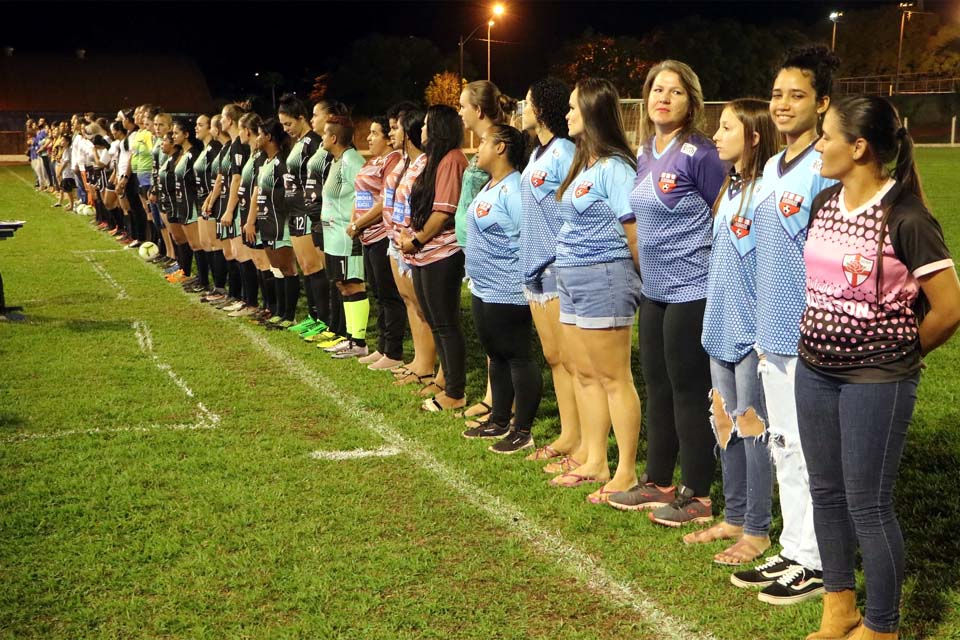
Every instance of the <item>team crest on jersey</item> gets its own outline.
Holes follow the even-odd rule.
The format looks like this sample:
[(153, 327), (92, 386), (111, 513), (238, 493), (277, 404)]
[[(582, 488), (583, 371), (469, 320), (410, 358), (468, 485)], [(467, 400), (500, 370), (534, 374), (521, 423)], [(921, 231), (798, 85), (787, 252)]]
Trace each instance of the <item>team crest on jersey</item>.
[(818, 158), (811, 163), (811, 171), (814, 173), (819, 174), (822, 167), (823, 163), (821, 158)]
[(579, 184), (576, 188), (574, 192), (574, 196), (578, 198), (583, 196), (589, 193), (594, 183), (588, 181), (584, 181)]
[(663, 193), (669, 193), (676, 188), (677, 174), (666, 172), (660, 174), (658, 182), (658, 186)]
[(779, 202), (779, 207), (781, 214), (785, 217), (791, 217), (800, 211), (804, 198), (802, 195), (790, 192), (784, 192)]
[(545, 183), (545, 179), (547, 175), (547, 172), (542, 170), (537, 170), (532, 173), (530, 180), (532, 187), (540, 187)]
[(503, 184), (500, 189), (500, 193), (505, 194), (509, 194), (509, 187), (507, 184)]
[(555, 158), (559, 159), (561, 154), (560, 149), (556, 148), (552, 150), (552, 156)]
[(697, 151), (697, 147), (695, 145), (688, 143), (684, 143), (681, 148), (681, 153), (693, 157)]
[(741, 216), (736, 216), (732, 218), (730, 225), (731, 230), (738, 239), (742, 239), (749, 235), (752, 222), (752, 220)]
[(859, 254), (844, 254), (842, 262), (842, 269), (847, 280), (851, 286), (856, 287), (860, 286), (870, 275), (876, 261), (870, 260)]
[(476, 207), (476, 217), (481, 218), (486, 216), (490, 213), (492, 206), (489, 202), (479, 202)]

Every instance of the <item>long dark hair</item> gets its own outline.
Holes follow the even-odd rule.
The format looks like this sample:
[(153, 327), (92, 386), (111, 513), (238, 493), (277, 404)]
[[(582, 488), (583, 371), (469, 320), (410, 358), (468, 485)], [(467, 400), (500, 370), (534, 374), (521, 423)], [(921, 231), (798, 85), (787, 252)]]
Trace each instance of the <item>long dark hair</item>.
[[(849, 144), (863, 138), (869, 146), (878, 170), (884, 173), (889, 165), (893, 164), (892, 177), (904, 191), (916, 196), (926, 208), (926, 201), (914, 157), (914, 144), (911, 136), (902, 123), (896, 107), (885, 98), (873, 96), (843, 98), (830, 106), (836, 116), (841, 134)], [(886, 234), (890, 207), (886, 205), (882, 212), (878, 235), (876, 303), (878, 307), (882, 304), (883, 246)], [(920, 316), (924, 313), (924, 303), (921, 297)]]
[(576, 138), (576, 149), (572, 163), (567, 175), (555, 194), (557, 201), (561, 201), (564, 193), (579, 173), (584, 170), (590, 158), (620, 157), (636, 171), (637, 163), (626, 137), (619, 102), (619, 95), (613, 84), (608, 80), (599, 78), (588, 78), (577, 82), (578, 105), (583, 123), (583, 132)]
[(568, 109), (568, 101), (571, 91), (567, 84), (555, 77), (547, 77), (534, 82), (529, 89), (532, 105), (535, 110), (538, 123), (546, 128), (557, 137), (569, 139), (568, 126), (565, 116)]
[(196, 137), (195, 132), (195, 121), (184, 117), (178, 117), (173, 120), (172, 126), (176, 127), (187, 135), (187, 139), (193, 149), (202, 149), (203, 145)]
[[(414, 108), (398, 112), (398, 123), (401, 129), (403, 129), (405, 138), (410, 140), (414, 147), (421, 151), (423, 150), (422, 135), (422, 131), (424, 119), (424, 112)], [(411, 161), (409, 156), (404, 153), (404, 164), (400, 173), (401, 177), (409, 167)]]
[(505, 152), (509, 163), (511, 167), (518, 170), (522, 169), (525, 156), (526, 141), (526, 137), (521, 131), (507, 124), (494, 124), (486, 130), (485, 137), (495, 143), (503, 143), (505, 146)]
[(282, 95), (278, 102), (278, 114), (286, 115), (296, 120), (302, 118), (309, 121), (310, 117), (310, 113), (305, 103), (296, 96), (288, 93)]
[(260, 132), (270, 136), (273, 141), (279, 146), (278, 155), (285, 158), (289, 151), (290, 143), (290, 139), (284, 130), (282, 124), (275, 118), (271, 117), (261, 122), (258, 128)]
[(416, 231), (421, 231), (432, 212), (436, 192), (435, 187), (437, 168), (443, 158), (452, 150), (461, 148), (463, 141), (463, 125), (458, 112), (448, 105), (433, 105), (427, 111), (425, 119), (428, 130), (428, 138), (424, 151), (427, 156), (427, 165), (413, 185), (410, 198), (412, 227)]

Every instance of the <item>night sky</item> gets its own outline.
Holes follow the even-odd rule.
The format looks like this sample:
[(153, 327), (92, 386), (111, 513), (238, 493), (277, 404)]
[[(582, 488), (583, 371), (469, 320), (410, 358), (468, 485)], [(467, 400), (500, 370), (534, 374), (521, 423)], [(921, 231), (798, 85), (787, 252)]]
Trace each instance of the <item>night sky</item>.
[[(359, 2), (133, 2), (120, 3), (102, 2), (5, 2), (5, 14), (42, 15), (40, 34), (34, 28), (38, 22), (5, 19), (0, 27), (0, 46), (14, 46), (18, 52), (71, 52), (80, 46), (92, 53), (185, 53), (195, 58), (205, 72), (214, 95), (229, 91), (255, 90), (254, 71), (277, 71), (292, 85), (328, 68), (326, 61), (358, 38), (369, 33), (422, 37), (433, 41), (443, 53), (455, 54), (459, 37), (487, 22), (493, 2)], [(508, 93), (519, 94), (533, 79), (544, 76), (554, 53), (564, 41), (581, 35), (588, 27), (600, 33), (641, 37), (651, 28), (694, 13), (707, 18), (729, 17), (758, 25), (791, 24), (807, 32), (829, 33), (828, 13), (835, 9), (853, 10), (897, 3), (808, 0), (785, 2), (734, 1), (686, 2), (664, 0), (626, 2), (597, 0), (570, 2), (506, 1), (507, 13), (493, 29), (492, 64), (494, 80)], [(479, 73), (486, 69), (485, 25), (464, 48)], [(926, 1), (926, 10), (947, 11), (960, 0)]]

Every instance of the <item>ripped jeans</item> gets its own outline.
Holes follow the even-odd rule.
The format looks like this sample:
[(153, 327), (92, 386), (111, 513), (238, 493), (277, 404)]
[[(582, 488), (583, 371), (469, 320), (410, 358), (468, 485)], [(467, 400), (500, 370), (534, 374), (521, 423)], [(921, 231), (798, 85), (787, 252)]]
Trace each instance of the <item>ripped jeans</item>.
[(725, 502), (725, 522), (743, 528), (746, 536), (764, 537), (768, 535), (771, 523), (772, 487), (772, 464), (767, 444), (765, 425), (767, 418), (763, 390), (758, 371), (759, 358), (756, 352), (752, 351), (736, 364), (710, 358), (710, 366), (712, 383), (711, 400), (712, 413), (711, 421), (720, 451)]
[(762, 381), (768, 417), (768, 444), (776, 470), (783, 525), (780, 541), (782, 548), (780, 555), (794, 561), (808, 569), (820, 571), (822, 566), (813, 520), (813, 509), (807, 467), (800, 441), (795, 390), (796, 373), (798, 360), (797, 356), (788, 356), (763, 352), (758, 346), (757, 351), (760, 357), (759, 369)]

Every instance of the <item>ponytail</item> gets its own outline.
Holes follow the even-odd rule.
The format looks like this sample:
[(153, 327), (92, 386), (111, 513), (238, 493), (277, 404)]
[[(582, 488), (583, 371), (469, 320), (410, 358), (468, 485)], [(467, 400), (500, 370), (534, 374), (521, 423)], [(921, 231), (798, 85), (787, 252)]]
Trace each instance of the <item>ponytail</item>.
[(906, 128), (900, 126), (896, 136), (899, 141), (899, 150), (894, 171), (894, 179), (901, 185), (904, 190), (917, 196), (922, 202), (926, 202), (920, 178), (916, 166), (913, 140)]

